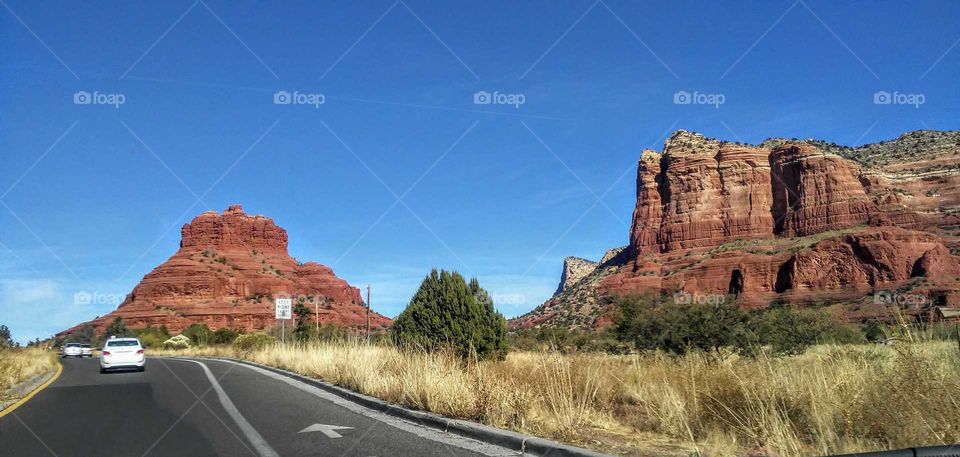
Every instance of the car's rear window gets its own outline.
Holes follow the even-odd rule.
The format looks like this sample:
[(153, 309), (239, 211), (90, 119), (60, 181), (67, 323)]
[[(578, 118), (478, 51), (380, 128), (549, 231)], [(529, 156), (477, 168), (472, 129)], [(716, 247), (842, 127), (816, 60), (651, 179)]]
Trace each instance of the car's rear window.
[(81, 348), (90, 348), (90, 345), (86, 344), (82, 344), (81, 346), (80, 344)]
[(122, 347), (137, 346), (139, 345), (138, 341), (134, 340), (122, 340), (120, 341), (108, 341), (107, 344), (108, 347)]
[(69, 343), (64, 346), (66, 347), (80, 347), (80, 344), (78, 343)]

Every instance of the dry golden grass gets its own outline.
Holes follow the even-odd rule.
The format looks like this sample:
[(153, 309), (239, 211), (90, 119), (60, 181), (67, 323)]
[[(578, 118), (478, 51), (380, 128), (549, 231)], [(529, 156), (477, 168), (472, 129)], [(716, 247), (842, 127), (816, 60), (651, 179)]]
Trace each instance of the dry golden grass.
[(820, 346), (794, 357), (747, 359), (731, 356), (721, 360), (701, 354), (672, 357), (660, 354), (620, 356), (597, 354), (511, 353), (505, 362), (462, 363), (448, 354), (407, 352), (391, 347), (349, 342), (278, 346), (239, 354), (228, 348), (200, 348), (176, 354), (235, 356), (304, 374), (399, 404), (624, 455), (690, 455), (697, 452), (710, 456), (759, 455), (802, 456), (960, 442), (960, 352), (954, 342), (904, 342), (896, 346)]
[(49, 372), (55, 369), (57, 362), (55, 352), (38, 348), (25, 348), (23, 349), (0, 349), (0, 401), (9, 400), (7, 391), (12, 387), (35, 376)]

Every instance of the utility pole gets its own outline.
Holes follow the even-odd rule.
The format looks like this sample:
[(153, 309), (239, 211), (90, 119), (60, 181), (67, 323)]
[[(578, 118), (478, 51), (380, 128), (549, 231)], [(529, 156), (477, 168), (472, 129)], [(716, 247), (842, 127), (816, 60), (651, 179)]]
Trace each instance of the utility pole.
[(316, 331), (316, 337), (318, 338), (320, 337), (319, 314), (319, 299), (318, 301), (315, 297), (314, 299), (315, 309)]
[(370, 337), (370, 286), (368, 283), (367, 288), (366, 313), (366, 340), (369, 345)]

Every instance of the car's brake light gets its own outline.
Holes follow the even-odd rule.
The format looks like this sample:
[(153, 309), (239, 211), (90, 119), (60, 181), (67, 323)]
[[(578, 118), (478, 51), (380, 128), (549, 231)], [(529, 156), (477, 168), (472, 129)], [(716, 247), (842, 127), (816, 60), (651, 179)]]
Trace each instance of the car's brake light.
[(105, 356), (109, 356), (112, 354), (108, 351), (102, 351), (102, 355)]
[(144, 354), (144, 350), (142, 349), (141, 349), (136, 352), (139, 356), (140, 355)]

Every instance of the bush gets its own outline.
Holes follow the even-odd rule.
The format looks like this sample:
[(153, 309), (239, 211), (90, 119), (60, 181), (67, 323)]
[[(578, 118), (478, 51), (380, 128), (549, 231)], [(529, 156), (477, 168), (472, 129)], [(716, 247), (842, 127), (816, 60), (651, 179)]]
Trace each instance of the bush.
[(134, 337), (137, 335), (126, 326), (122, 318), (118, 316), (107, 327), (102, 335), (100, 335), (96, 342), (95, 346), (101, 347), (104, 341), (114, 336), (119, 338), (130, 337)]
[(171, 337), (165, 326), (160, 327), (147, 327), (134, 330), (134, 331), (144, 347), (157, 347), (162, 346), (165, 341)]
[(613, 332), (606, 330), (598, 332), (578, 330), (572, 330), (562, 327), (525, 328), (507, 334), (507, 341), (510, 348), (525, 351), (559, 351), (564, 353), (583, 352), (596, 352), (619, 353), (626, 352), (628, 348), (617, 340)]
[(170, 338), (163, 342), (163, 347), (170, 349), (185, 349), (191, 347), (191, 342), (190, 338), (182, 334), (175, 336)]
[(292, 310), (295, 316), (296, 325), (292, 333), (294, 338), (298, 341), (303, 342), (311, 339), (312, 334), (315, 333), (312, 318), (314, 312), (306, 305), (304, 297), (299, 297)]
[(507, 354), (506, 338), (506, 322), (503, 316), (495, 311), (491, 298), (474, 277), (468, 284), (459, 273), (433, 270), (424, 280), (405, 310), (397, 317), (392, 328), (393, 339), (400, 346), (417, 348), (432, 351), (440, 349), (451, 349), (463, 359), (475, 354), (479, 358), (503, 359)]
[(194, 345), (205, 345), (213, 341), (213, 333), (209, 328), (207, 324), (195, 323), (185, 329), (182, 334), (188, 337)]
[(799, 354), (810, 346), (821, 342), (844, 343), (862, 343), (866, 341), (859, 330), (835, 321), (828, 313), (818, 309), (799, 309), (783, 304), (776, 304), (771, 307), (749, 313), (740, 309), (734, 301), (715, 304), (699, 303), (676, 303), (656, 294), (613, 298), (620, 311), (614, 330), (619, 340), (631, 342), (639, 350), (661, 350), (676, 354), (683, 354), (691, 349), (719, 352), (721, 348), (727, 347), (746, 355), (753, 355), (767, 347), (774, 355)]
[[(93, 325), (85, 325), (67, 336), (61, 341), (64, 343), (72, 342), (86, 344), (94, 344), (97, 338)], [(61, 345), (55, 345), (58, 347)]]
[(119, 338), (126, 337), (134, 337), (135, 335), (126, 325), (121, 317), (116, 317), (106, 329), (104, 335), (105, 339), (115, 336)]
[(675, 303), (657, 295), (643, 295), (615, 298), (615, 302), (621, 311), (615, 327), (615, 333), (619, 339), (632, 342), (636, 348), (643, 350), (659, 349), (676, 354), (683, 354), (692, 349), (717, 352), (720, 348), (727, 347), (741, 348), (746, 346), (745, 338), (749, 316), (734, 303), (702, 303), (690, 300), (684, 303)]
[(239, 350), (246, 351), (259, 350), (276, 343), (276, 338), (261, 332), (254, 332), (252, 333), (239, 335), (234, 342), (234, 347)]
[[(753, 333), (751, 340), (764, 346), (769, 346), (775, 354), (798, 354), (803, 352), (810, 346), (827, 339), (843, 343), (855, 338), (841, 324), (837, 323), (831, 316), (822, 310), (812, 309), (796, 309), (785, 305), (757, 311), (752, 314), (750, 328)], [(866, 342), (861, 335), (860, 342)]]
[(0, 325), (0, 347), (13, 347), (14, 345), (9, 328), (5, 325)]
[(213, 332), (211, 342), (215, 344), (230, 344), (234, 342), (240, 334), (240, 332), (236, 330), (224, 327), (217, 330)]

